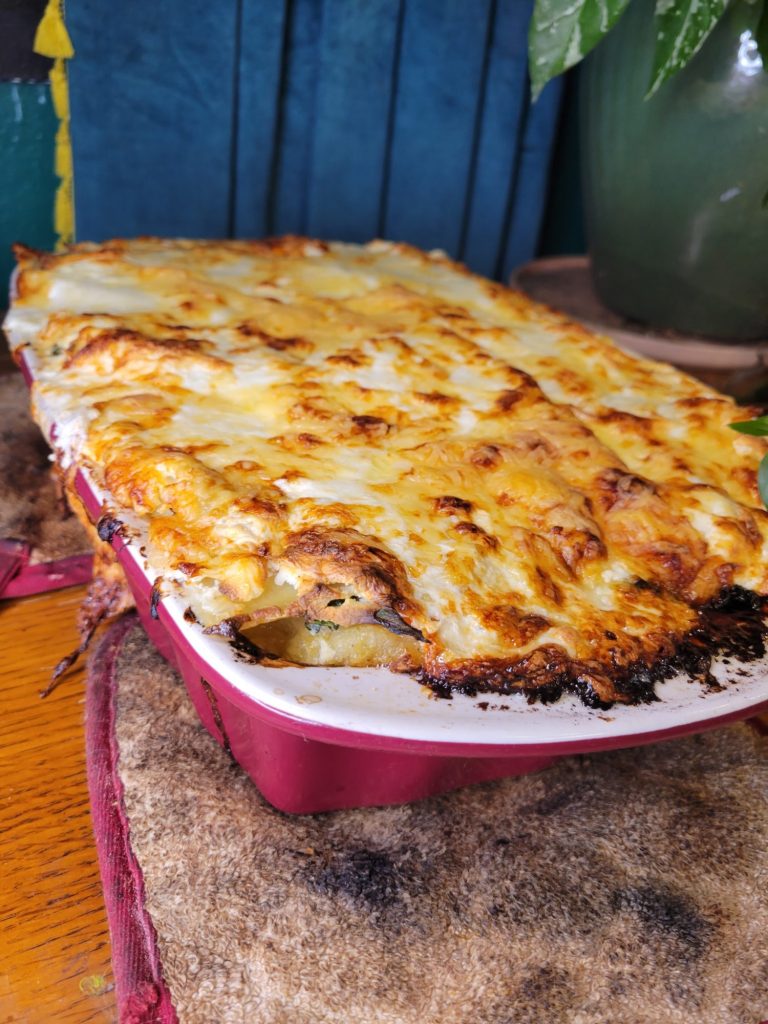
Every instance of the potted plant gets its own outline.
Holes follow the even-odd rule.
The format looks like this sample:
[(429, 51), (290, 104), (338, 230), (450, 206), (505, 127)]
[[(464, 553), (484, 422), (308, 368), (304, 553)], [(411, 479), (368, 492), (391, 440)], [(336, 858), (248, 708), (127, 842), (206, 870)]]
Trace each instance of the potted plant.
[(552, 78), (590, 54), (580, 81), (585, 216), (596, 288), (604, 304), (620, 314), (658, 328), (736, 341), (768, 338), (768, 73), (768, 0), (543, 0), (537, 0), (529, 40), (530, 69), (534, 95)]

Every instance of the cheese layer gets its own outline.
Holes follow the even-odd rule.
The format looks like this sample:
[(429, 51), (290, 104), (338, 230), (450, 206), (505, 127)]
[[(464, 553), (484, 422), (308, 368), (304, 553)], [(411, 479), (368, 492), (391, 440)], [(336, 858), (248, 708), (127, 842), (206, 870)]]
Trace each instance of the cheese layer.
[(407, 636), (397, 654), (385, 643), (381, 660), (451, 684), (535, 687), (569, 675), (601, 700), (632, 699), (620, 684), (623, 670), (668, 656), (698, 622), (698, 608), (733, 586), (768, 593), (768, 516), (760, 504), (755, 473), (765, 442), (730, 431), (727, 424), (753, 414), (671, 367), (637, 358), (517, 293), (470, 274), (441, 256), (382, 241), (360, 246), (287, 238), (263, 242), (120, 241), (75, 246), (59, 256), (21, 250), (17, 295), (5, 325), (13, 343), (32, 347), (36, 369), (34, 407), (63, 461), (86, 467), (118, 511), (128, 508), (147, 524), (149, 566), (179, 589), (205, 627), (233, 619), (238, 628), (284, 618), (309, 623), (312, 636), (363, 623)]

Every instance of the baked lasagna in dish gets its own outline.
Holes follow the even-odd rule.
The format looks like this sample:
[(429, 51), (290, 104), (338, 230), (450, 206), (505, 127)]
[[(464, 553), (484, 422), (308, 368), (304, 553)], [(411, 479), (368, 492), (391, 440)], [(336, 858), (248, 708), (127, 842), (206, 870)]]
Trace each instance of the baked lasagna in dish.
[(507, 288), (473, 275), (441, 255), (378, 240), (362, 247), (289, 237), (257, 242), (141, 239), (77, 245), (56, 256), (19, 247), (15, 297), (5, 325), (14, 350), (34, 367), (33, 408), (66, 476), (79, 468), (105, 497), (102, 537), (128, 516), (141, 524), (143, 554), (160, 587), (179, 592), (202, 628), (243, 644), (272, 664), (390, 666), (440, 690), (521, 692), (547, 700), (569, 690), (591, 705), (652, 699), (655, 683), (681, 668), (704, 680), (717, 650), (755, 658), (763, 653), (763, 597), (768, 591), (768, 520), (757, 491), (756, 468), (766, 443), (731, 431), (728, 424), (754, 414), (669, 366), (640, 359)]

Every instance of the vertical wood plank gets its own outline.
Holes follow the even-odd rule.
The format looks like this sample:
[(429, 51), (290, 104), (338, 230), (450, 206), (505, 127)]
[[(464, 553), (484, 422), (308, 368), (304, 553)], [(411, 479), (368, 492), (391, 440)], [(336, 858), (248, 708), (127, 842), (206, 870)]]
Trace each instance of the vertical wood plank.
[(77, 54), (69, 68), (78, 237), (98, 239), (114, 235), (156, 234), (214, 236), (226, 234), (229, 224), (237, 0), (169, 2), (142, 0), (116, 4), (103, 0), (67, 0), (67, 21)]
[(312, 162), (309, 184), (307, 229), (310, 234), (350, 241), (365, 241), (378, 234), (400, 3), (396, 0), (325, 0), (323, 7)]
[(383, 233), (395, 239), (404, 239), (427, 248), (439, 247), (456, 256), (460, 244), (475, 135), (479, 91), (482, 83), (491, 4), (490, 0), (406, 0), (402, 34), (402, 44)]
[(529, 87), (527, 72), (527, 36), (532, 7), (530, 0), (497, 0), (488, 55), (488, 64), (477, 143), (471, 193), (463, 243), (460, 257), (475, 271), (492, 277), (497, 271), (505, 241), (506, 216), (514, 187), (526, 94)]
[(319, 0), (290, 0), (278, 127), (276, 166), (269, 197), (269, 231), (274, 234), (304, 233), (306, 229), (308, 184), (312, 155), (318, 64), (318, 40), (321, 30), (321, 5)]
[[(228, 0), (215, 6), (196, 0), (109, 6), (105, 0), (68, 0), (68, 22), (77, 51), (71, 73), (78, 234), (96, 239), (118, 234), (256, 235), (294, 231), (359, 240), (380, 234), (450, 251), (484, 273), (500, 272), (532, 254), (539, 228), (546, 183), (546, 169), (558, 105), (559, 85), (552, 86), (525, 118), (522, 149), (518, 156), (525, 91), (525, 32), (531, 0), (267, 0)], [(392, 98), (394, 67), (400, 70)]]
[(237, 236), (264, 236), (270, 229), (268, 205), (272, 172), (276, 156), (277, 130), (287, 13), (287, 0), (242, 0), (236, 127), (237, 131), (233, 233)]
[(506, 281), (514, 268), (533, 257), (536, 252), (548, 187), (550, 162), (560, 106), (562, 87), (562, 77), (548, 84), (537, 101), (528, 108), (519, 161), (519, 166), (504, 256), (499, 271), (500, 280)]

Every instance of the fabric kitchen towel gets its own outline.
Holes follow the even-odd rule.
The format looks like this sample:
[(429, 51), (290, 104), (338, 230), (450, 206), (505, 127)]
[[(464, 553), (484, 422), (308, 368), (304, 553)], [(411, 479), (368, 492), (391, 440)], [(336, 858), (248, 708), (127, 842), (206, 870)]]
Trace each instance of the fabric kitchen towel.
[(648, 1024), (754, 1024), (768, 1017), (768, 744), (751, 726), (738, 725), (656, 746), (570, 758), (539, 774), (488, 783), (406, 806), (291, 817), (270, 807), (241, 770), (201, 727), (182, 683), (152, 647), (132, 614), (113, 625), (91, 657), (87, 701), (89, 771), (95, 826), (113, 938), (113, 953), (122, 1022), (201, 1024)]
[(0, 559), (14, 557), (6, 576), (0, 568), (0, 597), (14, 597), (87, 581), (91, 574), (92, 554), (84, 529), (71, 513), (57, 487), (49, 459), (50, 450), (29, 413), (29, 393), (20, 373), (14, 371), (0, 374)]

